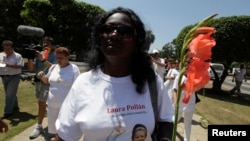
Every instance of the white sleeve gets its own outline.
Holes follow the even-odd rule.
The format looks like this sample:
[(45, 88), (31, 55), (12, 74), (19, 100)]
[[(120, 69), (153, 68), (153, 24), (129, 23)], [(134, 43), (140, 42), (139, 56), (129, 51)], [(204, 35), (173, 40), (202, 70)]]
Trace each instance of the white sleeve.
[(20, 66), (24, 66), (24, 63), (23, 58), (20, 54), (18, 55), (17, 56), (17, 64), (16, 65)]
[(76, 80), (76, 79), (80, 74), (80, 70), (78, 66), (76, 65), (74, 65), (74, 78), (72, 79)]
[(164, 121), (173, 122), (174, 112), (174, 108), (170, 98), (167, 93), (167, 89), (164, 86), (162, 81), (159, 77), (158, 75), (157, 82), (158, 98), (158, 111), (159, 115), (158, 117), (158, 121)]
[(80, 139), (83, 133), (82, 132), (79, 125), (75, 120), (76, 111), (77, 111), (76, 107), (77, 95), (78, 92), (74, 91), (77, 90), (74, 86), (75, 82), (72, 87), (64, 101), (62, 105), (55, 125), (56, 125), (57, 135), (58, 133), (59, 137), (66, 141), (76, 141)]
[(173, 90), (176, 89), (176, 91), (178, 87), (178, 83), (179, 75), (176, 77), (175, 77), (173, 85)]
[[(179, 79), (180, 75), (178, 74), (174, 81), (173, 88), (174, 89), (176, 89), (177, 90), (179, 85), (178, 84)], [(182, 76), (181, 84), (183, 84), (186, 80), (187, 79), (185, 75)]]

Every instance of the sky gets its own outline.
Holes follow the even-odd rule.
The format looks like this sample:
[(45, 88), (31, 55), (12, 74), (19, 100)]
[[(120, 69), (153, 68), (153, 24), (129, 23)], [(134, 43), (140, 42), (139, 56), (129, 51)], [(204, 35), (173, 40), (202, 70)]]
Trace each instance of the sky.
[(184, 27), (197, 23), (203, 19), (207, 17), (216, 13), (219, 15), (214, 18), (217, 18), (231, 16), (237, 16), (246, 15), (250, 16), (250, 0), (79, 0), (91, 4), (96, 5), (102, 8), (106, 11), (110, 10), (119, 6), (129, 8), (135, 11), (139, 15), (141, 19), (144, 23), (147, 30), (151, 30), (155, 36), (155, 41), (151, 45), (150, 50), (157, 49), (161, 50), (163, 46), (167, 43), (171, 42), (177, 37), (179, 33)]

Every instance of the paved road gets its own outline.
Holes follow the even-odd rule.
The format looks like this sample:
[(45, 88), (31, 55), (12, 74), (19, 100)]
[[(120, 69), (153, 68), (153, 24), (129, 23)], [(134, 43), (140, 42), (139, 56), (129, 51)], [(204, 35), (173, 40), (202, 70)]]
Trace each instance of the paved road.
[[(227, 76), (225, 81), (223, 82), (222, 87), (224, 87), (230, 90), (231, 89), (235, 86), (235, 82), (232, 82), (232, 76)], [(241, 87), (241, 92), (245, 94), (249, 94), (250, 96), (250, 80), (247, 80), (247, 82), (244, 81)]]

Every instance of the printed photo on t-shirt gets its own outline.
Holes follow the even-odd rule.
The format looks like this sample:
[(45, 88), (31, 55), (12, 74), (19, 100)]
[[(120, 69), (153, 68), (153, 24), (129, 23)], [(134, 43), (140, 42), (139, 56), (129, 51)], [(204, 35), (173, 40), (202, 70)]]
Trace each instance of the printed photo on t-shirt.
[(145, 125), (141, 124), (136, 124), (133, 129), (132, 132), (132, 134), (131, 141), (145, 141), (147, 136), (147, 129)]

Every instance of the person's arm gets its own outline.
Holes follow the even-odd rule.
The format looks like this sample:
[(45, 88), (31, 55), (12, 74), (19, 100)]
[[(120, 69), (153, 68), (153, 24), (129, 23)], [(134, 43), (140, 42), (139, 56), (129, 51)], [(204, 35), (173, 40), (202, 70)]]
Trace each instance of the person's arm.
[(23, 59), (21, 55), (19, 56), (17, 55), (16, 63), (14, 65), (8, 64), (6, 62), (6, 67), (17, 69), (22, 68), (24, 65)]
[(173, 69), (169, 69), (169, 70), (165, 78), (167, 80), (174, 80), (175, 78), (174, 71), (173, 73), (174, 70)]
[(234, 82), (236, 74), (236, 71), (233, 75), (232, 80), (232, 82)]
[(152, 61), (158, 65), (162, 67), (165, 67), (166, 65), (166, 64), (161, 62), (157, 60), (152, 57)]
[(22, 67), (23, 66), (17, 65), (12, 65), (6, 64), (6, 67), (14, 68), (17, 69)]
[(41, 60), (41, 62), (48, 68), (50, 68), (52, 64), (53, 63), (51, 63), (46, 59)]
[(49, 67), (53, 64), (52, 63), (48, 61), (49, 60), (43, 58), (42, 54), (38, 51), (37, 50), (36, 54), (39, 60), (48, 68), (51, 68)]
[(45, 84), (49, 84), (48, 78), (46, 77), (44, 72), (42, 71), (40, 71), (40, 73), (39, 71), (37, 75), (40, 80)]
[(53, 141), (64, 141), (64, 140), (60, 138), (58, 134), (55, 135), (55, 140)]
[(7, 124), (1, 119), (0, 120), (0, 133), (4, 133), (8, 132), (8, 128), (9, 129)]

